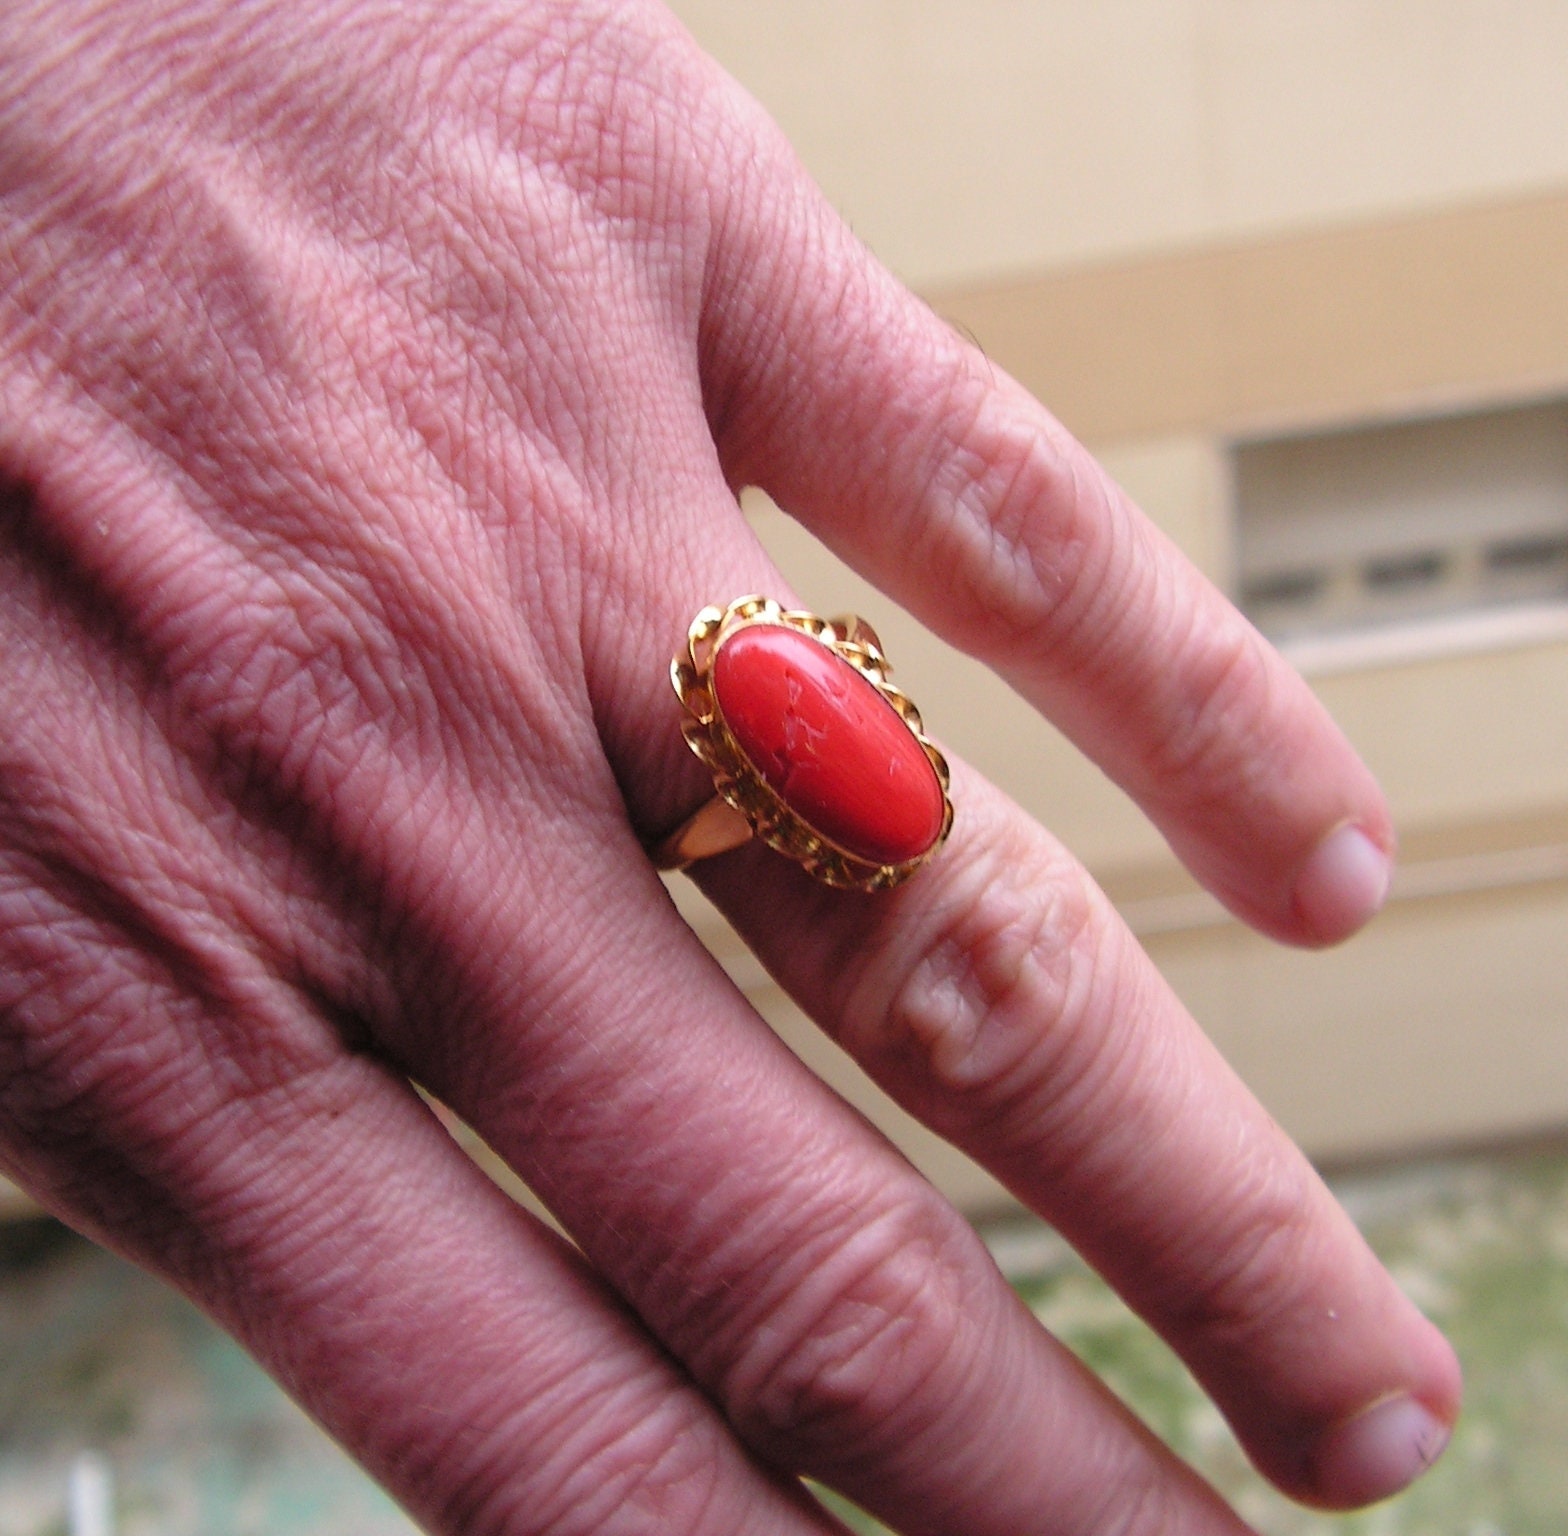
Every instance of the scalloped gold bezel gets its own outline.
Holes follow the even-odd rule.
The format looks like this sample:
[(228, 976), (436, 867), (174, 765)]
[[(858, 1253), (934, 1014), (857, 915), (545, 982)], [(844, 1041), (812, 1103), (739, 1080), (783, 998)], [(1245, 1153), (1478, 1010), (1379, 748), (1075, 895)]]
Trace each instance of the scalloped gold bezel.
[[(953, 823), (949, 768), (942, 754), (925, 735), (919, 712), (907, 696), (888, 679), (891, 671), (876, 634), (865, 621), (851, 615), (827, 620), (805, 611), (783, 609), (775, 600), (756, 595), (739, 598), (724, 608), (705, 606), (690, 625), (686, 650), (672, 662), (672, 683), (688, 717), (682, 722), (686, 742), (713, 774), (717, 794), (745, 819), (757, 836), (831, 886), (867, 892), (898, 885), (929, 861), (946, 839)], [(711, 683), (714, 658), (729, 637), (752, 624), (785, 627), (807, 635), (850, 664), (875, 687), (903, 721), (935, 771), (942, 790), (944, 810), (942, 828), (930, 848), (914, 859), (899, 865), (874, 865), (833, 843), (784, 802), (742, 750), (725, 721)]]

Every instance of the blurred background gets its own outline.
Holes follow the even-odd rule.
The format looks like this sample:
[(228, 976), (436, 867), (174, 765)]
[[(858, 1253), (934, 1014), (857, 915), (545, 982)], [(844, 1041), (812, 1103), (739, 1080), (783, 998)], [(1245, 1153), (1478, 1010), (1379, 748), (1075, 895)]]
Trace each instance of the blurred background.
[[(675, 0), (676, 13), (781, 123), (828, 195), (882, 260), (1045, 401), (1306, 674), (1390, 791), (1404, 855), (1388, 909), (1366, 934), (1331, 954), (1286, 953), (1246, 933), (1192, 885), (1131, 805), (991, 677), (929, 639), (760, 499), (747, 510), (810, 606), (871, 616), (935, 734), (999, 781), (1087, 862), (1201, 1023), (1286, 1128), (1317, 1158), (1412, 1292), (1460, 1341), (1471, 1383), (1468, 1416), (1447, 1462), (1421, 1493), (1345, 1523), (1291, 1511), (1258, 1487), (1181, 1373), (1039, 1225), (1023, 1219), (983, 1174), (896, 1112), (796, 1014), (713, 915), (676, 882), (686, 915), (771, 1022), (975, 1218), (1021, 1291), (1267, 1531), (1543, 1535), (1568, 1529), (1568, 881), (1568, 6), (1553, 0)], [(0, 1536), (64, 1531), (257, 1532), (409, 1529), (242, 1359), (179, 1302), (10, 1203), (22, 1219), (0, 1233)]]

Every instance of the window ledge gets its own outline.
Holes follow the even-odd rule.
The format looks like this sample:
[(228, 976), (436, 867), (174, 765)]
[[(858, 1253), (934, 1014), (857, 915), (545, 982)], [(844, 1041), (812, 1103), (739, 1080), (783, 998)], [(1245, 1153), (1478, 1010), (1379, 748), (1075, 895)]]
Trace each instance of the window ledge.
[(1494, 651), (1514, 649), (1568, 640), (1568, 604), (1550, 603), (1452, 615), (1338, 634), (1276, 639), (1276, 647), (1298, 670), (1308, 676), (1330, 675), (1411, 664)]

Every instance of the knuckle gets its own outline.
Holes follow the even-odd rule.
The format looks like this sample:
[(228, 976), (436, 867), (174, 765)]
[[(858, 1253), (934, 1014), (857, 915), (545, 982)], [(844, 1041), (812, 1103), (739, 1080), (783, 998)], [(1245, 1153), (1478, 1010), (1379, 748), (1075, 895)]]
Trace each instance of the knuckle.
[(1055, 847), (1026, 852), (1027, 877), (1021, 877), (1017, 829), (972, 844), (962, 867), (946, 870), (943, 888), (913, 923), (906, 919), (882, 944), (871, 946), (845, 970), (847, 988), (840, 1014), (843, 1043), (875, 1074), (919, 1095), (921, 1111), (941, 1118), (994, 1116), (1025, 1100), (1038, 1107), (1045, 1084), (1057, 1095), (1088, 1070), (1094, 1050), (1092, 1033), (1082, 1026), (1089, 992), (1102, 968), (1103, 898), (1076, 862)]
[(922, 1402), (938, 1412), (954, 1394), (934, 1385), (954, 1356), (956, 1339), (967, 1328), (964, 1242), (974, 1244), (973, 1235), (933, 1192), (924, 1190), (827, 1242), (827, 1249), (800, 1266), (727, 1374), (722, 1393), (733, 1423), (752, 1445), (821, 1473), (878, 1459), (919, 1431)]
[(613, 22), (598, 7), (483, 8), (471, 26), (451, 29), (458, 42), (442, 41), (440, 65), (428, 72), (443, 80), (445, 96), (464, 127), (477, 122), (487, 142), (503, 147), (523, 163), (551, 162), (580, 190), (609, 195), (651, 185), (670, 169), (669, 145), (661, 133), (675, 122), (681, 76), (695, 62), (679, 34), (655, 11), (620, 9)]
[(1260, 1159), (1233, 1184), (1222, 1227), (1205, 1235), (1205, 1262), (1195, 1274), (1190, 1264), (1172, 1266), (1172, 1272), (1183, 1271), (1183, 1284), (1169, 1307), (1176, 1329), (1205, 1341), (1206, 1351), (1225, 1356), (1249, 1351), (1259, 1340), (1269, 1341), (1305, 1305), (1305, 1292), (1317, 1270), (1311, 1248), (1321, 1235), (1320, 1208), (1307, 1187), (1305, 1173), (1276, 1158)]
[(1017, 400), (983, 361), (963, 353), (950, 373), (942, 419), (946, 428), (927, 479), (943, 515), (932, 519), (954, 611), (996, 660), (1031, 665), (1038, 660), (1042, 633), (1049, 631), (1053, 649), (1067, 648), (1086, 661), (1094, 655), (1093, 637), (1138, 609), (1127, 601), (1126, 583), (1138, 564), (1124, 559), (1122, 545), (1138, 533), (1127, 503), (1070, 434), (1032, 409), (1020, 412)]
[[(511, 1530), (522, 1502), (527, 1502), (526, 1529), (567, 1533), (599, 1531), (626, 1522), (693, 1534), (724, 1531), (737, 1513), (721, 1485), (724, 1454), (708, 1424), (668, 1396), (647, 1404), (646, 1416), (631, 1417), (625, 1401), (615, 1401), (624, 1383), (614, 1374), (599, 1390), (571, 1394), (575, 1401), (561, 1401), (562, 1393), (543, 1394), (552, 1412), (533, 1411), (521, 1425), (515, 1416), (501, 1422), (472, 1453), (461, 1477), (452, 1475), (452, 1445), (419, 1448), (431, 1482), (450, 1485), (441, 1510), (453, 1530)], [(519, 1466), (518, 1443), (533, 1448)]]
[(1164, 728), (1148, 753), (1148, 770), (1151, 783), (1187, 786), (1197, 783), (1213, 783), (1215, 796), (1228, 795), (1250, 775), (1268, 772), (1268, 759), (1256, 750), (1260, 718), (1270, 711), (1274, 699), (1269, 662), (1261, 639), (1249, 627), (1239, 623), (1191, 629), (1173, 649), (1181, 656), (1182, 693), (1164, 719)]

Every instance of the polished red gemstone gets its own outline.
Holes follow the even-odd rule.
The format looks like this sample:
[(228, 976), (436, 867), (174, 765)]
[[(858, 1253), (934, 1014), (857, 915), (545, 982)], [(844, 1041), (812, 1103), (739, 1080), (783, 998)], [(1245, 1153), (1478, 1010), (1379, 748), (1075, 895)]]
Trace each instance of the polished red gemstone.
[(820, 835), (848, 854), (875, 865), (902, 865), (927, 853), (941, 835), (945, 811), (944, 791), (931, 761), (899, 714), (861, 672), (808, 634), (781, 626), (757, 623), (737, 630), (722, 642), (713, 664), (713, 689), (721, 713), (741, 751), (790, 809)]

